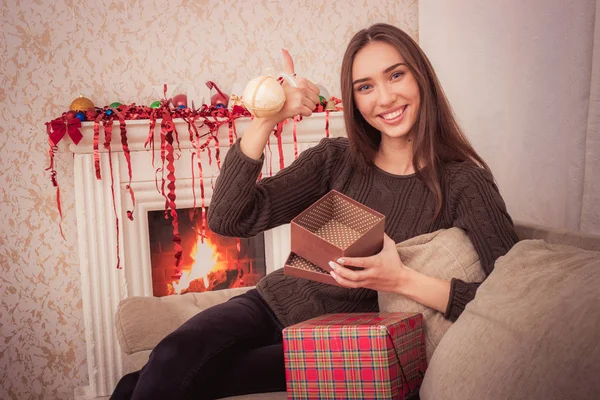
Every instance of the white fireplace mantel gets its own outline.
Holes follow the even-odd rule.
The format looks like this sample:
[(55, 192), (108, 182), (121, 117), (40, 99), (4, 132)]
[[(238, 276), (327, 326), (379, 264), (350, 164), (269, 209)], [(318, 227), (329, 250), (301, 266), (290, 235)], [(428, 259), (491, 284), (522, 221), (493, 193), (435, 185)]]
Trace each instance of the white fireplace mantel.
[[(127, 187), (130, 182), (127, 164), (122, 148), (118, 121), (114, 123), (110, 156), (112, 160), (114, 187), (114, 209), (110, 175), (109, 153), (103, 148), (104, 130), (100, 128), (100, 165), (102, 180), (96, 179), (93, 146), (93, 123), (84, 121), (82, 129), (83, 138), (78, 145), (60, 146), (58, 151), (71, 151), (74, 155), (75, 192), (78, 239), (89, 385), (75, 389), (75, 399), (91, 399), (109, 395), (124, 372), (123, 359), (114, 328), (114, 317), (120, 300), (132, 296), (152, 296), (152, 287), (147, 212), (164, 209), (165, 201), (156, 188), (156, 170), (161, 167), (160, 154), (160, 119), (156, 125), (154, 133), (155, 148), (154, 153), (155, 160), (152, 166), (152, 151), (143, 147), (149, 132), (149, 121), (127, 121), (127, 136), (132, 168), (131, 186), (135, 194), (136, 203), (134, 210)], [(187, 122), (175, 119), (175, 124), (179, 134), (180, 150), (175, 146), (177, 154), (175, 164), (177, 208), (193, 207), (191, 154), (193, 150), (189, 138)], [(265, 232), (265, 249), (267, 273), (282, 266), (289, 251), (289, 226), (284, 226)], [(318, 113), (297, 123), (297, 149), (299, 153), (317, 144), (325, 135), (326, 115)], [(210, 201), (214, 181), (219, 172), (215, 159), (214, 142), (212, 142), (212, 165), (208, 166), (208, 154), (202, 152), (206, 206)], [(294, 160), (293, 124), (290, 120), (284, 127), (282, 138), (285, 167)], [(276, 138), (272, 137), (270, 151), (266, 151), (263, 176), (279, 171), (279, 156)], [(331, 112), (329, 116), (329, 133), (331, 137), (345, 136), (342, 112)], [(229, 145), (228, 127), (226, 123), (218, 132), (221, 162), (225, 158)], [(248, 117), (235, 120), (237, 135), (241, 136), (251, 121)], [(197, 169), (195, 175), (196, 206), (200, 208), (200, 194)], [(122, 269), (117, 269), (117, 243)], [(133, 222), (127, 219), (127, 210), (133, 210)], [(117, 238), (116, 215), (119, 220), (119, 234)], [(200, 134), (208, 132), (206, 127), (200, 127)]]

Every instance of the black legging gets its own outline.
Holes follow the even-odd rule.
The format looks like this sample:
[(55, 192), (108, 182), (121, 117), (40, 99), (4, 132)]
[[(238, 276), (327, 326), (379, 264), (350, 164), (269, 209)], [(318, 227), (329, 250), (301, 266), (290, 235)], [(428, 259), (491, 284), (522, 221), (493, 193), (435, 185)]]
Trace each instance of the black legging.
[(256, 290), (252, 289), (244, 294), (200, 312), (162, 340), (153, 350), (147, 363), (142, 370), (123, 376), (110, 399), (114, 400), (133, 399), (137, 400), (158, 399), (211, 399), (244, 394), (285, 391), (286, 385), (281, 331), (282, 327)]

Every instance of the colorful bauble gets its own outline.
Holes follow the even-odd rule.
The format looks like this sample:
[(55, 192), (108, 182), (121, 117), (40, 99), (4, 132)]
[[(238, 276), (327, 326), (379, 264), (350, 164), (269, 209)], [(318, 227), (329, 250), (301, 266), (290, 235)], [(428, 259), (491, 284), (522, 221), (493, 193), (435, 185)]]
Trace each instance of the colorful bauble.
[(79, 120), (83, 122), (84, 121), (86, 120), (86, 114), (84, 112), (80, 111), (75, 114), (75, 117), (79, 119)]
[(108, 109), (105, 111), (105, 115), (108, 116), (112, 115), (113, 114), (113, 110), (112, 109)]
[(151, 103), (150, 108), (155, 109), (160, 107), (161, 105), (161, 101), (155, 101)]
[(226, 108), (229, 100), (229, 96), (220, 90), (218, 86), (213, 82), (211, 81), (207, 81), (206, 84), (207, 87), (212, 90), (214, 88), (217, 92), (218, 93), (212, 96), (211, 97), (211, 106), (215, 106), (219, 104), (224, 104)]
[(90, 99), (83, 97), (83, 95), (79, 95), (81, 96), (72, 101), (71, 105), (70, 106), (70, 110), (74, 111), (76, 112), (81, 111), (85, 112), (89, 110), (94, 110), (95, 107), (93, 103)]
[(320, 84), (316, 84), (318, 85), (314, 85), (320, 90), (319, 96), (322, 104), (326, 104), (331, 98), (330, 94), (324, 86)]
[(172, 102), (175, 108), (185, 108), (188, 106), (187, 102), (188, 102), (186, 94), (178, 94), (174, 96), (173, 95)]
[(270, 76), (262, 76), (253, 79), (248, 83), (242, 94), (241, 101), (251, 114), (260, 118), (269, 117), (278, 113), (284, 105), (286, 98), (285, 93), (280, 83), (274, 78)]
[(114, 102), (110, 104), (109, 107), (112, 108), (117, 108), (122, 105), (120, 102)]

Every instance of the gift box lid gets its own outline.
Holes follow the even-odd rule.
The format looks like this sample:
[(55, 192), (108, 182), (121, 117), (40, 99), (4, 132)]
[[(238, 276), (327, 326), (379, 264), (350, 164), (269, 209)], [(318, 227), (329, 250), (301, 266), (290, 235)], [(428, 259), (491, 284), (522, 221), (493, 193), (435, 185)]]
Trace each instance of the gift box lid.
[(385, 223), (385, 216), (374, 210), (335, 190), (332, 190), (296, 217), (291, 222), (291, 251), (329, 273), (331, 269), (328, 263), (342, 257), (361, 257), (374, 255), (382, 248)]
[(410, 312), (402, 313), (350, 313), (328, 314), (290, 326), (283, 330), (284, 347), (288, 393), (308, 395), (302, 398), (312, 399), (323, 398), (347, 398), (362, 399), (366, 398), (405, 399), (417, 392), (422, 381), (427, 367), (425, 349), (423, 319), (422, 314)]
[(336, 328), (343, 329), (358, 329), (372, 327), (380, 328), (388, 334), (395, 336), (402, 333), (402, 329), (407, 329), (416, 330), (423, 329), (423, 318), (422, 314), (414, 312), (384, 312), (380, 313), (339, 313), (327, 314), (307, 320), (291, 326), (285, 329), (307, 329), (311, 330), (318, 329), (324, 329), (331, 330)]

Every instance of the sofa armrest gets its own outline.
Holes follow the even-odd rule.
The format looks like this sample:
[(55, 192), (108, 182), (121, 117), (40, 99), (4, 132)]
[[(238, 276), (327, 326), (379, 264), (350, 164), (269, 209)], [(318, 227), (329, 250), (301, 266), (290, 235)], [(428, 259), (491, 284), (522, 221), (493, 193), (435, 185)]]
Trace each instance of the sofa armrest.
[(161, 297), (130, 297), (121, 301), (117, 309), (115, 317), (115, 325), (118, 341), (123, 352), (128, 355), (141, 351), (154, 349), (157, 343), (193, 316), (205, 309), (228, 300), (232, 297), (242, 294), (253, 287), (227, 289), (201, 293), (191, 293)]

